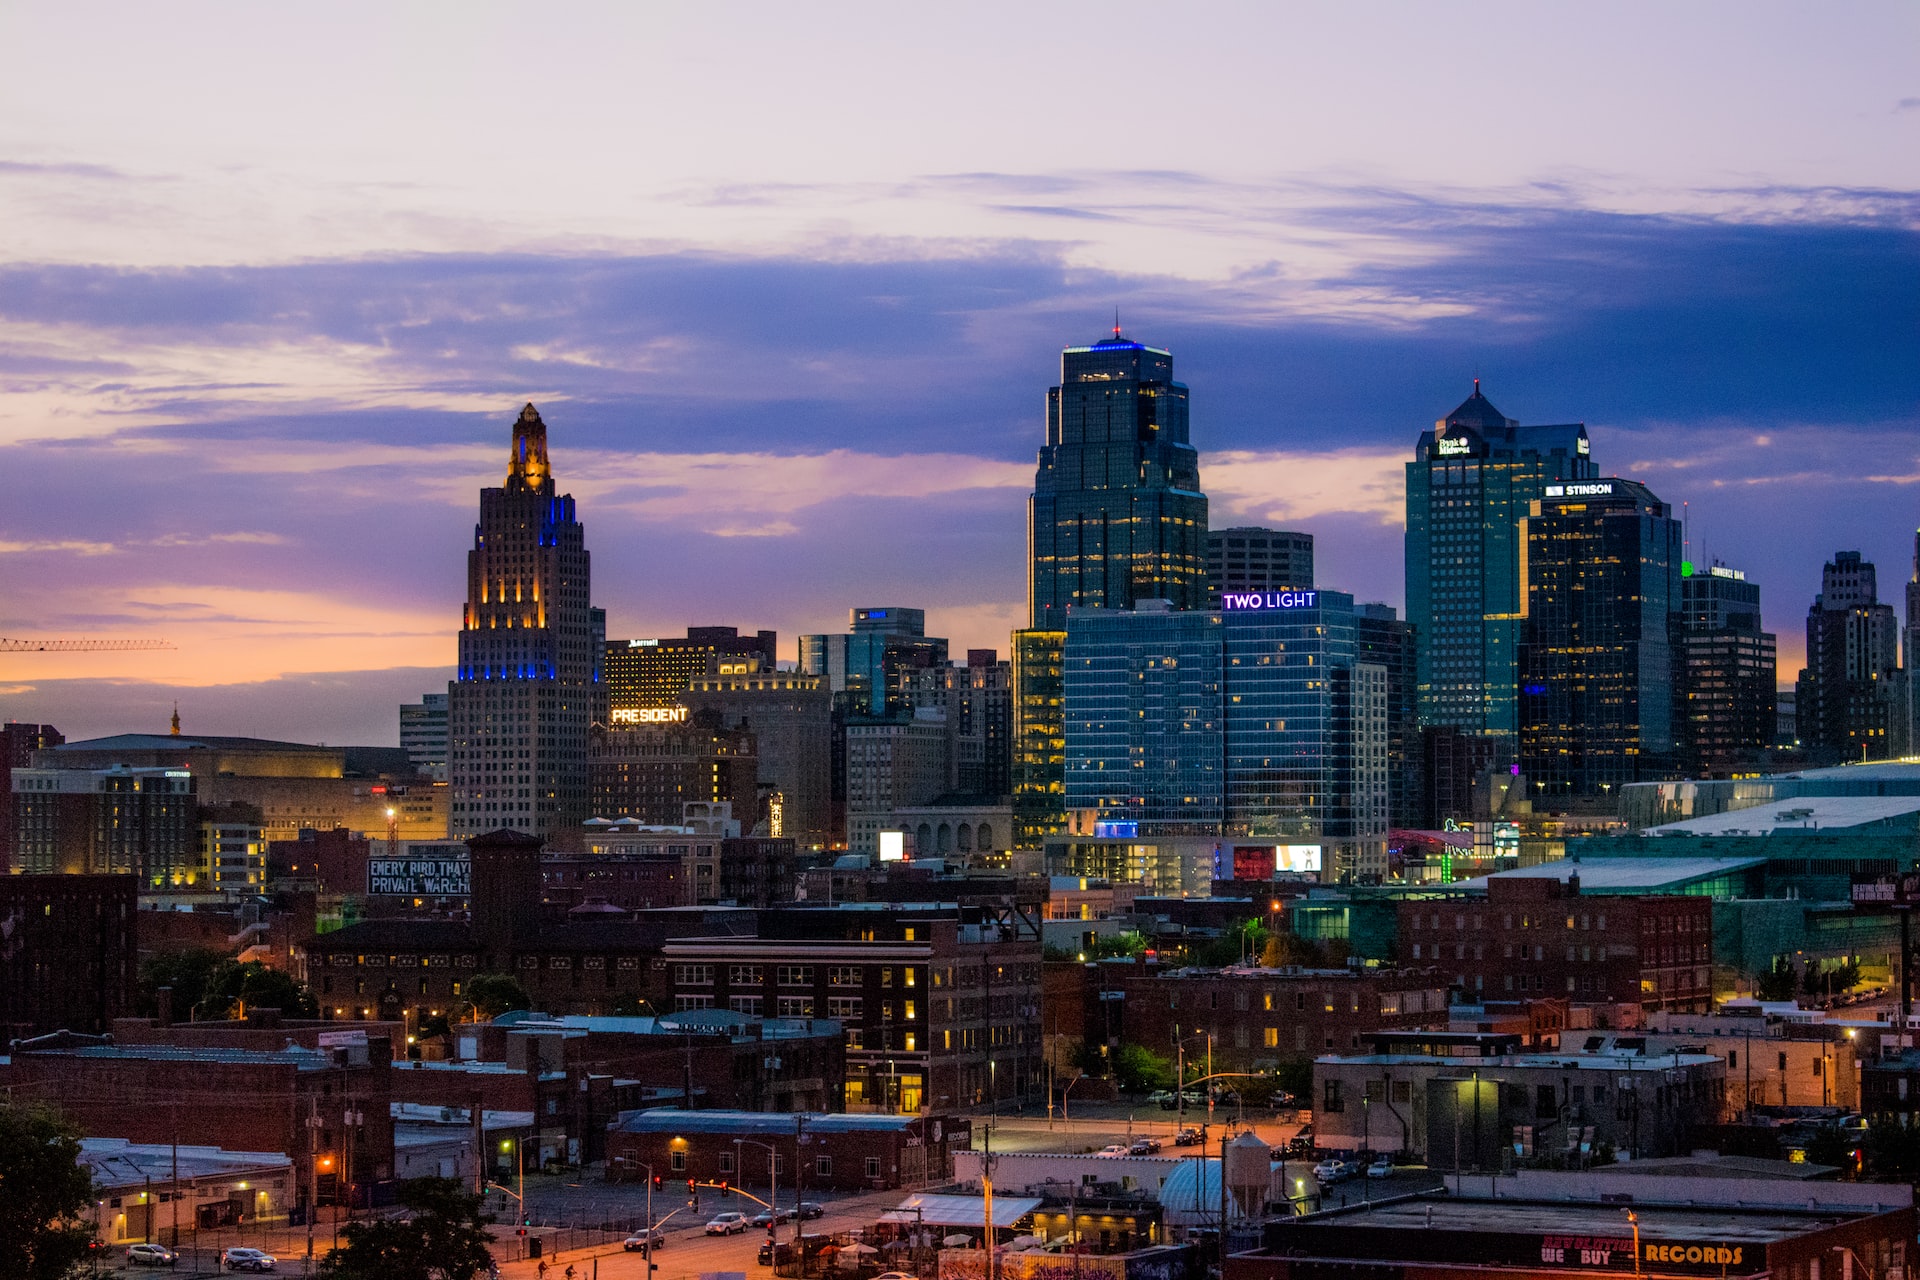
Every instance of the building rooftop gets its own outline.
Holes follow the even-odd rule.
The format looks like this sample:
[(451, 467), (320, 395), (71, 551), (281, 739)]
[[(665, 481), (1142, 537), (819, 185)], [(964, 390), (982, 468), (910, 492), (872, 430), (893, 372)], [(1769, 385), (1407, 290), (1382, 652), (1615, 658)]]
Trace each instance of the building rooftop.
[[(1317, 1226), (1393, 1232), (1398, 1239), (1415, 1239), (1440, 1232), (1503, 1234), (1537, 1237), (1543, 1234), (1591, 1236), (1609, 1240), (1624, 1237), (1630, 1256), (1632, 1234), (1620, 1205), (1521, 1200), (1484, 1200), (1435, 1195), (1412, 1197), (1290, 1221), (1288, 1234), (1310, 1232)], [(1636, 1205), (1640, 1237), (1648, 1242), (1672, 1241), (1694, 1244), (1704, 1240), (1729, 1244), (1765, 1244), (1785, 1240), (1862, 1214), (1863, 1210), (1851, 1206), (1801, 1212), (1776, 1208), (1744, 1210), (1722, 1206)]]
[(705, 1134), (726, 1133), (746, 1135), (775, 1134), (785, 1135), (794, 1132), (797, 1120), (803, 1120), (806, 1132), (815, 1133), (903, 1131), (918, 1121), (917, 1116), (870, 1113), (846, 1114), (803, 1113), (772, 1113), (720, 1110), (658, 1109), (623, 1113), (609, 1129), (627, 1133), (674, 1133), (686, 1130)]
[(149, 1182), (160, 1187), (172, 1183), (177, 1175), (182, 1182), (199, 1178), (284, 1173), (292, 1167), (291, 1158), (279, 1153), (236, 1151), (209, 1146), (134, 1143), (124, 1138), (80, 1138), (80, 1162), (89, 1168), (97, 1192), (144, 1186)]
[(1713, 1054), (1677, 1052), (1654, 1054), (1626, 1053), (1518, 1053), (1487, 1057), (1467, 1057), (1408, 1052), (1404, 1053), (1326, 1054), (1314, 1059), (1320, 1064), (1396, 1066), (1426, 1065), (1459, 1072), (1475, 1072), (1492, 1068), (1537, 1069), (1623, 1073), (1720, 1064), (1723, 1060)]
[(280, 1050), (263, 1050), (239, 1048), (161, 1044), (103, 1045), (52, 1045), (42, 1048), (31, 1048), (24, 1044), (16, 1044), (13, 1049), (15, 1059), (34, 1057), (57, 1057), (123, 1061), (165, 1061), (267, 1066), (290, 1065), (301, 1071), (334, 1068), (337, 1064), (334, 1055), (325, 1051), (292, 1045)]
[(1651, 857), (1610, 858), (1582, 856), (1499, 872), (1446, 886), (1455, 891), (1484, 892), (1490, 879), (1554, 879), (1564, 883), (1578, 873), (1582, 891), (1621, 895), (1670, 893), (1686, 885), (1764, 867), (1768, 859), (1759, 856), (1742, 858), (1686, 857), (1671, 858)]
[(248, 750), (270, 752), (305, 752), (337, 754), (344, 749), (311, 744), (242, 737), (129, 733), (66, 743), (50, 749), (54, 752), (69, 752), (119, 750), (137, 751), (182, 750)]
[(1649, 827), (1643, 834), (1655, 837), (1669, 834), (1765, 836), (1779, 830), (1820, 830), (1894, 823), (1904, 818), (1909, 828), (1920, 813), (1920, 796), (1805, 796)]

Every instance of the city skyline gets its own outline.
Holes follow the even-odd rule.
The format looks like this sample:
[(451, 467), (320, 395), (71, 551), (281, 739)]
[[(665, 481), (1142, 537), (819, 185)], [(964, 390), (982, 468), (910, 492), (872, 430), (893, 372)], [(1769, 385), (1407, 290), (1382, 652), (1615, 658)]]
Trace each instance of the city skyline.
[[(496, 423), (527, 399), (541, 404), (571, 488), (593, 512), (597, 584), (614, 635), (668, 634), (715, 623), (796, 635), (837, 630), (847, 608), (884, 599), (921, 608), (956, 648), (1005, 646), (1024, 616), (1024, 508), (1059, 350), (1096, 339), (1118, 305), (1128, 334), (1175, 352), (1215, 527), (1261, 525), (1313, 532), (1324, 585), (1401, 606), (1401, 474), (1417, 436), (1482, 377), (1490, 397), (1521, 422), (1586, 422), (1610, 474), (1643, 480), (1689, 517), (1693, 560), (1725, 559), (1759, 583), (1789, 685), (1821, 564), (1841, 549), (1878, 562), (1896, 604), (1919, 514), (1916, 202), (1920, 91), (1899, 59), (1917, 19), (1897, 5), (1852, 10), (1844, 23), (1784, 9), (1658, 13), (1661, 34), (1486, 5), (1444, 22), (1410, 9), (1359, 58), (1357, 20), (1239, 11), (1194, 20), (1191, 37), (1242, 75), (1184, 73), (1169, 102), (1103, 105), (1090, 64), (1062, 78), (1023, 74), (1064, 20), (1040, 14), (988, 61), (1003, 102), (960, 95), (977, 63), (910, 22), (772, 70), (758, 41), (709, 88), (714, 28), (589, 12), (604, 46), (556, 63), (554, 37), (509, 14), (478, 17), (448, 51), (435, 24), (401, 17), (374, 43), (295, 18), (213, 22), (210, 9), (85, 36), (94, 56), (39, 58), (0, 92), (0, 201), (12, 234), (0, 262), (0, 464), (16, 482), (0, 520), (1, 635), (165, 635), (174, 652), (0, 660), (0, 714), (86, 734), (161, 726), (176, 699), (189, 731), (392, 742), (393, 705), (442, 686), (454, 663), (460, 551), (475, 489), (496, 481)], [(673, 40), (696, 52), (643, 86), (604, 72), (608, 52)], [(1505, 93), (1435, 98), (1421, 69), (1450, 59), (1499, 67)], [(15, 48), (71, 49), (81, 36), (52, 9), (0, 16)], [(799, 66), (851, 66), (908, 107), (891, 120)], [(1027, 120), (1116, 113), (1130, 129), (1077, 128), (1068, 166)], [(648, 164), (594, 165), (587, 159), (648, 119)], [(1609, 67), (1646, 81), (1623, 102)], [(273, 37), (278, 60), (234, 56)], [(1286, 59), (1305, 40), (1335, 56)]]

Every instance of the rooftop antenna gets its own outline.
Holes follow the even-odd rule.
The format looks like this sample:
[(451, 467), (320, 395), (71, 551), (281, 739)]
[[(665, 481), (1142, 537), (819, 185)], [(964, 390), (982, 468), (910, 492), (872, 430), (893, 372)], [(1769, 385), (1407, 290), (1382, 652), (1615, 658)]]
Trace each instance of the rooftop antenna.
[(1683, 562), (1691, 561), (1690, 536), (1690, 501), (1683, 499)]
[(1122, 336), (1122, 332), (1119, 315), (1119, 311), (1116, 304), (1113, 331), (1115, 340), (1119, 340)]

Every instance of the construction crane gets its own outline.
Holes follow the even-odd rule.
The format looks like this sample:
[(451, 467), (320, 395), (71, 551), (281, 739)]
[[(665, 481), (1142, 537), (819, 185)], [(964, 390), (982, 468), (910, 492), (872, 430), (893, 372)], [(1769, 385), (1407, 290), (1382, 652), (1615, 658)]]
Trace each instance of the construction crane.
[(164, 640), (114, 640), (68, 639), (33, 640), (0, 637), (0, 652), (90, 652), (146, 650), (169, 650), (176, 647)]

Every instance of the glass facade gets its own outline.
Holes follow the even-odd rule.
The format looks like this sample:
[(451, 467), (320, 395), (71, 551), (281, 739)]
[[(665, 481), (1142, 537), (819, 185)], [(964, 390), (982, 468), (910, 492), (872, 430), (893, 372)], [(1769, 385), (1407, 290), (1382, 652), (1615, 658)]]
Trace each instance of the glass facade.
[(1683, 562), (1680, 653), (1682, 692), (1676, 727), (1681, 770), (1694, 777), (1725, 771), (1741, 763), (1757, 763), (1776, 735), (1776, 637), (1761, 628), (1760, 589), (1737, 570), (1716, 564), (1699, 569)]
[(1065, 753), (1062, 666), (1065, 631), (1026, 631), (1012, 633), (1012, 672), (1014, 712), (1012, 775), (1015, 848), (1040, 849), (1045, 838), (1064, 830), (1064, 769)]
[(803, 674), (823, 676), (850, 714), (878, 716), (911, 715), (914, 703), (913, 686), (918, 674), (948, 666), (949, 641), (925, 636), (924, 610), (900, 607), (855, 608), (850, 611), (850, 629), (847, 634), (803, 635), (798, 639), (799, 669)]
[(1614, 479), (1551, 489), (1524, 523), (1527, 618), (1521, 661), (1521, 765), (1536, 804), (1553, 808), (1594, 799), (1609, 810), (1625, 784), (1664, 776), (1673, 763), (1675, 666), (1673, 636), (1680, 605), (1681, 529), (1665, 505), (1637, 482)]
[(1200, 490), (1197, 453), (1188, 440), (1188, 389), (1173, 380), (1170, 353), (1121, 339), (1117, 330), (1113, 340), (1063, 351), (1061, 383), (1048, 393), (1046, 444), (1040, 451), (1029, 520), (1030, 612), (1034, 630), (1063, 628), (1069, 606), (1126, 610), (1142, 599), (1165, 599), (1181, 610), (1205, 607), (1207, 502)]
[(1518, 729), (1518, 647), (1522, 623), (1520, 522), (1550, 483), (1588, 480), (1596, 475), (1584, 424), (1525, 426), (1505, 417), (1480, 394), (1477, 379), (1473, 395), (1417, 441), (1415, 459), (1406, 465), (1406, 613), (1417, 634), (1417, 693), (1421, 723), (1514, 740)]

